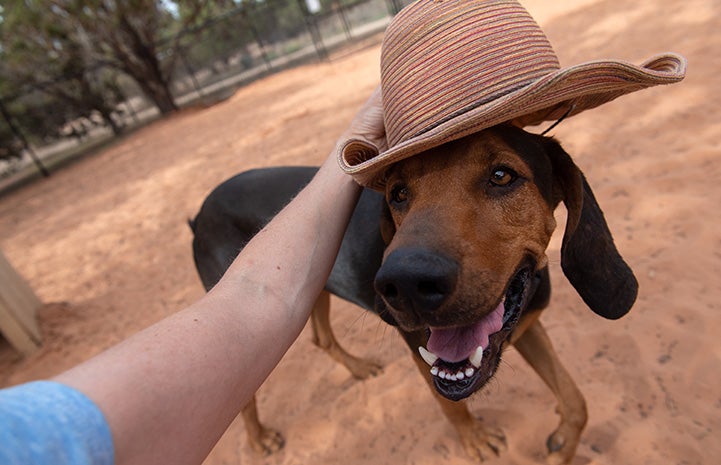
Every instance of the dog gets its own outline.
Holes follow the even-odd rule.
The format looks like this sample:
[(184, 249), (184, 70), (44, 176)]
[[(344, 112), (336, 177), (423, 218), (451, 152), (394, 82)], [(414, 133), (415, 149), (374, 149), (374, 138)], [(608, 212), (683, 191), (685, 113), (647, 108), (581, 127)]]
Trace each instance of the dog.
[[(381, 366), (348, 354), (333, 336), (329, 319), (329, 292), (374, 313), (397, 328), (412, 352), (415, 361), (469, 455), (483, 461), (506, 448), (503, 433), (483, 426), (469, 411), (463, 400), (480, 389), (494, 376), (505, 348), (511, 343), (550, 388), (557, 399), (560, 422), (546, 442), (549, 463), (570, 463), (587, 420), (586, 401), (557, 355), (538, 317), (551, 300), (547, 247), (556, 225), (553, 212), (562, 201), (568, 213), (561, 251), (561, 264), (564, 274), (591, 310), (607, 319), (618, 319), (629, 311), (636, 298), (638, 283), (616, 248), (602, 212), (582, 172), (555, 139), (531, 133), (504, 123), (440, 146), (393, 164), (386, 173), (385, 193), (364, 189), (351, 219), (330, 277), (311, 315), (314, 342), (347, 367), (359, 380), (378, 373)], [(316, 167), (280, 167), (247, 171), (223, 182), (206, 199), (192, 222), (194, 260), (206, 290), (217, 282), (242, 247), (313, 177)], [(268, 454), (283, 446), (280, 434), (260, 424), (254, 400), (243, 411), (251, 447)]]

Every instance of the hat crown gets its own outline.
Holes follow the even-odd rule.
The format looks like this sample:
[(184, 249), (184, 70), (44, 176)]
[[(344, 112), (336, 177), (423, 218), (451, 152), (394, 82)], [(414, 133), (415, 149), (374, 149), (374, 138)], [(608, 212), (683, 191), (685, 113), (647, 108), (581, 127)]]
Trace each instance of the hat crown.
[(530, 15), (516, 0), (419, 0), (398, 13), (386, 30), (381, 53), (381, 78), (385, 123), (389, 145), (392, 146), (417, 136), (459, 115), (519, 89), (560, 68), (558, 60), (546, 36)]

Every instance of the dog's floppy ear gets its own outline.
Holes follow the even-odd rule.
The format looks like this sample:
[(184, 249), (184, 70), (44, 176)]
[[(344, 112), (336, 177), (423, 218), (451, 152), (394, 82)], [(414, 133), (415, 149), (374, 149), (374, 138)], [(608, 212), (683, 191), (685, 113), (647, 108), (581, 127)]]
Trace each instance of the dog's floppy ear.
[(552, 163), (554, 175), (554, 195), (557, 201), (563, 200), (568, 212), (566, 226), (561, 251), (561, 265), (565, 275), (587, 305), (597, 314), (608, 319), (618, 319), (628, 312), (635, 301), (638, 289), (638, 283), (632, 271), (620, 255), (614, 243), (603, 214), (583, 174), (573, 162), (571, 158), (554, 139), (546, 139), (546, 149)]

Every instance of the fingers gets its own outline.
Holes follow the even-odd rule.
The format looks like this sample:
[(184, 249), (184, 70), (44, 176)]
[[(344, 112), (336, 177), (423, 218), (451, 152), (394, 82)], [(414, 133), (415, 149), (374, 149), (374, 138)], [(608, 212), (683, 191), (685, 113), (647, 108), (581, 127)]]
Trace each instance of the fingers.
[(380, 152), (387, 148), (385, 129), (383, 121), (383, 117), (382, 96), (380, 86), (378, 86), (358, 112), (344, 136), (345, 140), (353, 139), (357, 138), (366, 140), (376, 146)]

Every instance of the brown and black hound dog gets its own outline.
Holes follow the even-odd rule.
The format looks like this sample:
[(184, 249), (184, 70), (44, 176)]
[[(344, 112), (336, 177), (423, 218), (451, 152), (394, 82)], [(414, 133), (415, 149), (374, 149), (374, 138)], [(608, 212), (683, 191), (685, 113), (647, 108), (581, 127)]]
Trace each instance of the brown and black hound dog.
[[(460, 401), (482, 388), (495, 373), (505, 346), (512, 343), (557, 397), (560, 423), (547, 440), (550, 463), (568, 463), (574, 454), (587, 419), (585, 400), (553, 349), (552, 344), (538, 318), (550, 299), (550, 285), (546, 249), (556, 224), (553, 211), (561, 201), (569, 212), (561, 252), (561, 265), (566, 276), (588, 306), (603, 318), (616, 319), (627, 313), (637, 297), (637, 280), (617, 251), (603, 215), (582, 173), (554, 139), (529, 133), (505, 124), (447, 144), (394, 164), (388, 171), (385, 195), (367, 189), (362, 194), (347, 231), (329, 280), (311, 316), (315, 343), (327, 350), (359, 379), (379, 372), (379, 366), (347, 354), (336, 342), (329, 324), (329, 292), (371, 311), (398, 329), (413, 352), (416, 362), (450, 422), (454, 425), (468, 454), (482, 460), (506, 447), (502, 432), (486, 429)], [(316, 168), (289, 167), (254, 170), (237, 175), (220, 185), (209, 195), (192, 225), (195, 234), (193, 249), (198, 270), (206, 289), (215, 284), (243, 245), (311, 179)], [(281, 435), (260, 425), (254, 401), (243, 411), (251, 446), (267, 453), (282, 447)]]

